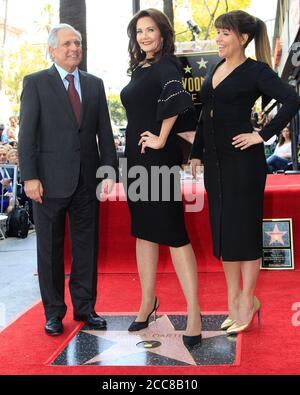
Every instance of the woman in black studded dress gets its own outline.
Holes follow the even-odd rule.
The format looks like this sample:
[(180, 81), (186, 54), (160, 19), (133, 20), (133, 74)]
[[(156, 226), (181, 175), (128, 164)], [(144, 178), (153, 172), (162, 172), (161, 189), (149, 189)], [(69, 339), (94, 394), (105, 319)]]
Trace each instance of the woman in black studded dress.
[[(180, 177), (181, 153), (177, 140), (177, 132), (195, 129), (195, 115), (191, 96), (183, 89), (181, 72), (174, 53), (174, 32), (168, 19), (161, 11), (149, 9), (140, 12), (134, 16), (128, 27), (131, 81), (121, 92), (121, 98), (127, 114), (128, 123), (126, 133), (126, 142), (125, 155), (127, 159), (128, 177), (124, 181), (131, 218), (131, 232), (136, 238), (136, 256), (142, 292), (142, 300), (137, 318), (129, 327), (129, 331), (137, 331), (148, 326), (150, 315), (158, 309), (158, 301), (155, 295), (155, 282), (160, 243), (169, 246), (173, 264), (187, 302), (188, 315), (186, 333), (182, 340), (187, 346), (201, 343), (201, 320), (197, 292), (198, 288), (196, 259), (186, 231), (184, 220), (184, 209), (180, 189)], [(165, 174), (171, 174), (170, 183), (166, 182)], [(162, 170), (163, 176), (157, 177), (157, 169)]]

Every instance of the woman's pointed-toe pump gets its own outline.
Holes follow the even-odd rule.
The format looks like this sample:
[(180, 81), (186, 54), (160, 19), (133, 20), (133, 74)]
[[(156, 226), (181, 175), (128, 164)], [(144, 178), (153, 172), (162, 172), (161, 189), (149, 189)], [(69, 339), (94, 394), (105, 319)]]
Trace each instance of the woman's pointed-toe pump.
[(200, 345), (202, 341), (202, 335), (200, 334), (201, 335), (191, 336), (183, 335), (183, 341), (184, 345), (188, 348), (188, 347), (192, 347), (198, 345)]
[(228, 329), (231, 326), (235, 323), (235, 320), (230, 319), (232, 318), (227, 317), (223, 322), (221, 325), (221, 329), (224, 330)]
[(150, 316), (154, 313), (154, 321), (156, 321), (156, 314), (159, 307), (159, 303), (157, 298), (155, 295), (155, 300), (153, 309), (152, 310), (147, 317), (148, 318), (144, 321), (133, 321), (130, 326), (129, 325), (128, 331), (138, 331), (144, 329), (148, 327), (149, 323)]
[(254, 296), (253, 307), (253, 314), (251, 319), (248, 323), (244, 324), (239, 324), (235, 322), (232, 326), (227, 329), (226, 333), (229, 335), (237, 334), (246, 330), (249, 329), (253, 321), (256, 314), (257, 314), (258, 324), (259, 329), (261, 324), (260, 311), (261, 306), (260, 302), (257, 297)]
[[(201, 333), (198, 335), (193, 336), (183, 335), (182, 338), (183, 342), (186, 347), (188, 348), (193, 347), (197, 345), (201, 345), (202, 341), (202, 337)], [(200, 314), (201, 320), (201, 328), (202, 326), (202, 314)]]

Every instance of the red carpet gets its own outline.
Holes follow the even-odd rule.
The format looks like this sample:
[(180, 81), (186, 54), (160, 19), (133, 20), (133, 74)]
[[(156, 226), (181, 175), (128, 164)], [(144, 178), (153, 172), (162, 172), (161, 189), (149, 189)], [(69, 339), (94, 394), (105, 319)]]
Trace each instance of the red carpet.
[[(126, 201), (118, 201), (109, 201), (101, 203), (100, 223), (100, 239), (99, 272), (106, 273), (136, 273), (135, 248), (135, 239), (130, 236), (130, 221), (128, 209)], [(292, 218), (294, 239), (295, 260), (298, 269), (300, 269), (300, 219), (300, 176), (296, 175), (268, 175), (265, 196), (265, 201), (264, 218)], [(207, 198), (205, 193), (204, 209), (199, 212), (186, 212), (186, 221), (189, 235), (197, 257), (199, 264), (198, 268), (199, 272), (215, 272), (222, 271), (222, 268), (217, 260), (212, 257), (212, 247), (209, 220)], [(173, 273), (173, 268), (167, 247), (161, 247), (160, 261), (158, 271), (162, 273)], [(67, 232), (67, 238), (65, 252), (66, 272), (70, 271), (70, 251)], [(113, 195), (116, 199), (117, 194), (116, 190)], [(124, 197), (121, 189), (120, 196)], [(192, 195), (190, 190), (188, 196)], [(118, 184), (117, 191), (120, 187)]]
[[(259, 331), (255, 323), (252, 331), (242, 334), (241, 357), (240, 366), (184, 367), (162, 367), (90, 366), (68, 367), (48, 366), (44, 363), (70, 338), (78, 326), (72, 319), (70, 308), (65, 320), (65, 333), (61, 336), (52, 338), (45, 335), (43, 329), (44, 322), (43, 311), (41, 304), (36, 305), (0, 333), (0, 374), (46, 374), (71, 375), (76, 374), (102, 375), (171, 374), (190, 375), (215, 374), (219, 375), (266, 374), (300, 374), (300, 326), (292, 326), (292, 319), (294, 313), (292, 305), (299, 300), (299, 293), (300, 271), (284, 271), (261, 272), (257, 293), (262, 303), (262, 326)], [(138, 309), (139, 301), (139, 290), (137, 277), (132, 274), (105, 274), (100, 276), (98, 312), (133, 312)], [(219, 273), (208, 273), (199, 275), (200, 304), (203, 311), (226, 311), (226, 305), (225, 284), (223, 274)], [(158, 276), (157, 291), (161, 304), (160, 312), (185, 311), (185, 302), (174, 274), (161, 274)], [(67, 291), (67, 303), (70, 307), (70, 297)]]
[[(241, 360), (239, 366), (183, 367), (163, 367), (89, 366), (69, 367), (47, 366), (46, 361), (79, 330), (78, 323), (72, 320), (72, 313), (69, 292), (65, 292), (69, 311), (64, 321), (65, 333), (61, 336), (54, 338), (46, 336), (43, 329), (44, 323), (43, 307), (40, 303), (30, 309), (0, 333), (0, 374), (16, 374), (99, 375), (171, 374), (186, 375), (281, 374), (300, 374), (300, 317), (292, 306), (300, 305), (299, 285), (300, 281), (300, 204), (300, 176), (283, 176), (269, 176), (266, 190), (265, 209), (265, 218), (293, 218), (293, 225), (295, 260), (296, 271), (262, 271), (258, 285), (257, 294), (262, 304), (262, 328), (253, 330), (241, 335)], [(98, 312), (133, 312), (138, 311), (140, 292), (136, 271), (134, 239), (129, 236), (129, 217), (126, 202), (109, 202), (102, 203), (101, 213), (101, 248), (99, 269), (102, 273), (99, 277), (99, 296), (96, 308)], [(198, 256), (200, 304), (203, 312), (226, 311), (226, 286), (220, 263), (211, 257), (211, 242), (209, 228), (207, 204), (206, 199), (204, 209), (201, 213), (187, 213), (187, 223), (192, 243)], [(185, 312), (185, 302), (170, 262), (167, 249), (163, 247), (159, 269), (160, 273), (157, 279), (157, 291), (160, 301), (160, 313), (177, 312)], [(66, 254), (68, 270), (70, 261), (69, 248), (67, 243)]]

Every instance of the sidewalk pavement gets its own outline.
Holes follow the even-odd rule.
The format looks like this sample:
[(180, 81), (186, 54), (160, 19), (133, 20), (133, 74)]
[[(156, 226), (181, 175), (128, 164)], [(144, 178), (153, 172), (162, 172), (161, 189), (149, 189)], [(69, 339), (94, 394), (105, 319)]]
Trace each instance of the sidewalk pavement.
[(0, 330), (25, 310), (33, 304), (40, 299), (40, 295), (37, 274), (36, 242), (36, 235), (34, 230), (31, 230), (26, 239), (14, 238), (10, 237), (0, 241)]

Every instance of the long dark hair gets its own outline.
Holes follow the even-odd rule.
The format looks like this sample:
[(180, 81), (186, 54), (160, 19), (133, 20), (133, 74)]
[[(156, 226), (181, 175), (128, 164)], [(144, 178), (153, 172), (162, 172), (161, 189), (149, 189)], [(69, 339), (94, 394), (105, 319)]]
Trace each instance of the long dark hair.
[(271, 50), (266, 27), (265, 23), (260, 19), (251, 15), (244, 11), (238, 10), (225, 13), (219, 16), (215, 21), (215, 27), (218, 29), (227, 29), (233, 31), (238, 35), (246, 34), (248, 35), (248, 39), (244, 46), (246, 48), (250, 42), (254, 39), (255, 41), (255, 51), (257, 60), (261, 61), (267, 64), (272, 68), (271, 55)]
[(289, 131), (289, 135), (291, 140), (291, 132), (289, 127), (285, 127), (282, 131), (279, 136), (278, 143), (279, 146), (283, 145), (286, 141), (285, 137), (284, 137), (282, 132), (286, 129)]
[(174, 30), (168, 18), (165, 14), (160, 11), (155, 9), (150, 8), (145, 10), (142, 10), (135, 14), (129, 24), (127, 29), (127, 33), (129, 37), (129, 41), (128, 50), (130, 58), (129, 65), (129, 72), (131, 72), (137, 67), (139, 63), (145, 60), (146, 54), (141, 50), (136, 38), (136, 28), (138, 20), (143, 17), (148, 17), (152, 18), (157, 25), (163, 39), (163, 43), (162, 47), (159, 52), (157, 52), (151, 62), (155, 62), (160, 59), (162, 55), (167, 54), (174, 54), (175, 50), (175, 35)]

